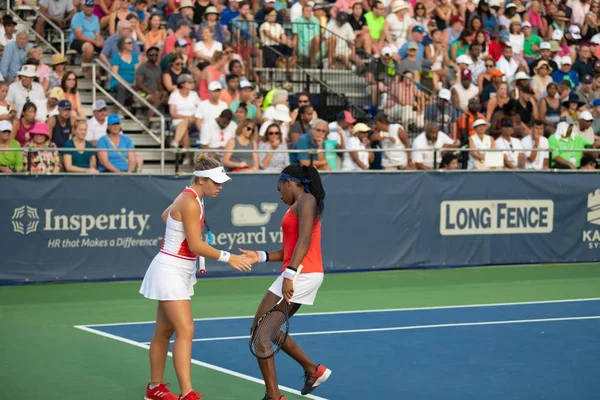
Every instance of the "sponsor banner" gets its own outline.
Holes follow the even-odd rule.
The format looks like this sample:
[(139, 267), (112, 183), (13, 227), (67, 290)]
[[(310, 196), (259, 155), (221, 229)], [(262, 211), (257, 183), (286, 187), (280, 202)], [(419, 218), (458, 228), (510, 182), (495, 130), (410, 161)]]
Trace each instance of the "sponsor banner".
[[(600, 181), (597, 174), (571, 173), (449, 173), (436, 172), (417, 174), (340, 174), (322, 175), (327, 194), (322, 235), (323, 261), (326, 271), (532, 263), (597, 261), (600, 257)], [(0, 283), (82, 280), (141, 279), (160, 247), (165, 227), (160, 215), (189, 183), (189, 178), (102, 175), (97, 177), (81, 176), (6, 176), (0, 194), (0, 250), (4, 257), (0, 269)], [(282, 203), (276, 188), (276, 175), (248, 175), (235, 175), (218, 197), (205, 199), (206, 221), (213, 235), (213, 247), (233, 252), (241, 248), (249, 249), (276, 250), (282, 247), (281, 219), (289, 207)], [(205, 277), (234, 275), (235, 271), (225, 264), (207, 259)], [(254, 266), (253, 273), (277, 273), (282, 269), (279, 263), (265, 263)]]

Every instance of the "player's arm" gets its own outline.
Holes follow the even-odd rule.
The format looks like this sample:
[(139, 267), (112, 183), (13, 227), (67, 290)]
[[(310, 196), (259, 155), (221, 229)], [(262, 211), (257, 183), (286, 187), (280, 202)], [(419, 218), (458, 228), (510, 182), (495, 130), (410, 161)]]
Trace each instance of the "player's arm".
[(267, 253), (268, 262), (269, 261), (283, 261), (283, 249), (281, 249), (279, 250)]
[(168, 215), (170, 211), (171, 207), (170, 205), (169, 207), (164, 210), (161, 216), (162, 220), (166, 223), (167, 221)]
[(251, 268), (250, 264), (245, 257), (231, 254), (225, 251), (219, 251), (202, 240), (200, 224), (200, 208), (195, 199), (185, 196), (178, 201), (185, 233), (190, 250), (196, 254), (207, 259), (217, 260), (223, 262), (228, 263), (234, 268), (241, 271), (249, 271)]
[(246, 250), (240, 248), (239, 251), (247, 257), (250, 263), (254, 264), (260, 262), (283, 261), (283, 249), (275, 251), (270, 252), (262, 251)]

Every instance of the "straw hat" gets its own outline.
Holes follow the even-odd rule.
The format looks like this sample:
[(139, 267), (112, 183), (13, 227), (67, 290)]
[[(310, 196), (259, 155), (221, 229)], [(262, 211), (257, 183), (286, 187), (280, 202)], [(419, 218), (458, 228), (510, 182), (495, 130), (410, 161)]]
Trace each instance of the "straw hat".
[(59, 54), (53, 54), (51, 60), (51, 65), (53, 66), (65, 63), (68, 63), (68, 61), (66, 57), (62, 54), (58, 53)]
[(545, 66), (546, 67), (549, 69), (549, 73), (550, 73), (554, 70), (546, 60), (540, 60), (534, 69), (534, 73), (538, 74), (539, 69)]

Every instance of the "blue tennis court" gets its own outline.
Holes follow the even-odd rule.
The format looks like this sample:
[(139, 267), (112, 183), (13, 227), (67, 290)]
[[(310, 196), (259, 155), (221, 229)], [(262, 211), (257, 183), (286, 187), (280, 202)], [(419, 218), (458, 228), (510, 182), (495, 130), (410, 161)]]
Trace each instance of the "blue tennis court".
[[(377, 399), (392, 398), (419, 399), (574, 399), (583, 400), (600, 399), (600, 298), (562, 301), (384, 310), (356, 311), (333, 313), (300, 314), (291, 319), (291, 333), (315, 362), (323, 363), (333, 371), (331, 378), (310, 397), (316, 399)], [(258, 366), (248, 348), (250, 316), (196, 319), (196, 337), (193, 350), (194, 363), (244, 379), (261, 382)], [(147, 348), (153, 332), (153, 322), (79, 326), (84, 330), (142, 347)], [(302, 369), (282, 352), (276, 358), (281, 386), (293, 393), (302, 386)], [(258, 398), (255, 393), (248, 398)]]

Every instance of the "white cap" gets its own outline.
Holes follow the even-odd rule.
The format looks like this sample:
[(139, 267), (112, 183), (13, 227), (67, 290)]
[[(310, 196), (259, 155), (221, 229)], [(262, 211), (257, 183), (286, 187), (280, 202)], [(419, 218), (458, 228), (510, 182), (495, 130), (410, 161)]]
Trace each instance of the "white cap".
[(464, 63), (462, 64), (472, 65), (473, 63), (471, 57), (465, 54), (461, 55), (462, 56), (457, 57), (456, 62), (459, 64)]
[(473, 128), (475, 128), (479, 126), (487, 126), (489, 125), (487, 121), (483, 119), (476, 119), (473, 124)]
[(589, 111), (583, 111), (579, 113), (579, 119), (581, 119), (587, 121), (592, 121), (595, 119)]
[(512, 3), (509, 3), (505, 5), (505, 9), (513, 8), (517, 8), (516, 4)]
[(394, 49), (388, 46), (382, 47), (381, 54), (385, 56), (390, 56), (394, 53)]
[(527, 27), (531, 28), (532, 26), (530, 22), (528, 21), (524, 21), (523, 23), (522, 21), (521, 27), (523, 28)]
[(548, 42), (542, 42), (539, 47), (541, 51), (542, 50), (551, 50), (551, 44)]
[(572, 61), (570, 57), (571, 56), (566, 55), (561, 58), (561, 65), (572, 65)]
[(199, 177), (207, 178), (211, 179), (215, 183), (221, 184), (232, 179), (225, 173), (224, 167), (220, 166), (219, 167), (207, 170), (197, 170), (193, 172), (193, 175)]
[(218, 81), (211, 81), (208, 86), (208, 90), (212, 92), (213, 91), (221, 90), (223, 89), (221, 83)]
[(516, 73), (513, 79), (514, 81), (521, 80), (530, 80), (531, 78), (526, 72), (520, 71)]
[(12, 132), (13, 128), (12, 124), (8, 121), (7, 120), (4, 120), (0, 121), (0, 132), (3, 132), (8, 131)]
[(251, 88), (254, 86), (246, 79), (242, 79), (240, 83), (240, 89)]
[(562, 31), (560, 30), (554, 30), (552, 36), (552, 40), (559, 41), (561, 41), (562, 40), (564, 36)]
[(451, 99), (451, 94), (449, 90), (447, 89), (441, 89), (438, 94), (438, 97), (445, 100), (450, 101)]
[(290, 111), (288, 107), (283, 104), (278, 104), (275, 108), (275, 113), (273, 117), (273, 120), (277, 121), (286, 122), (291, 122)]
[(581, 32), (579, 27), (575, 25), (571, 25), (569, 28), (569, 32), (573, 38), (578, 40), (581, 39)]
[(92, 111), (96, 111), (104, 109), (107, 107), (105, 100), (101, 99), (99, 99), (95, 101), (92, 106)]
[(596, 44), (600, 44), (600, 32), (599, 34), (595, 34), (590, 40), (592, 43)]

